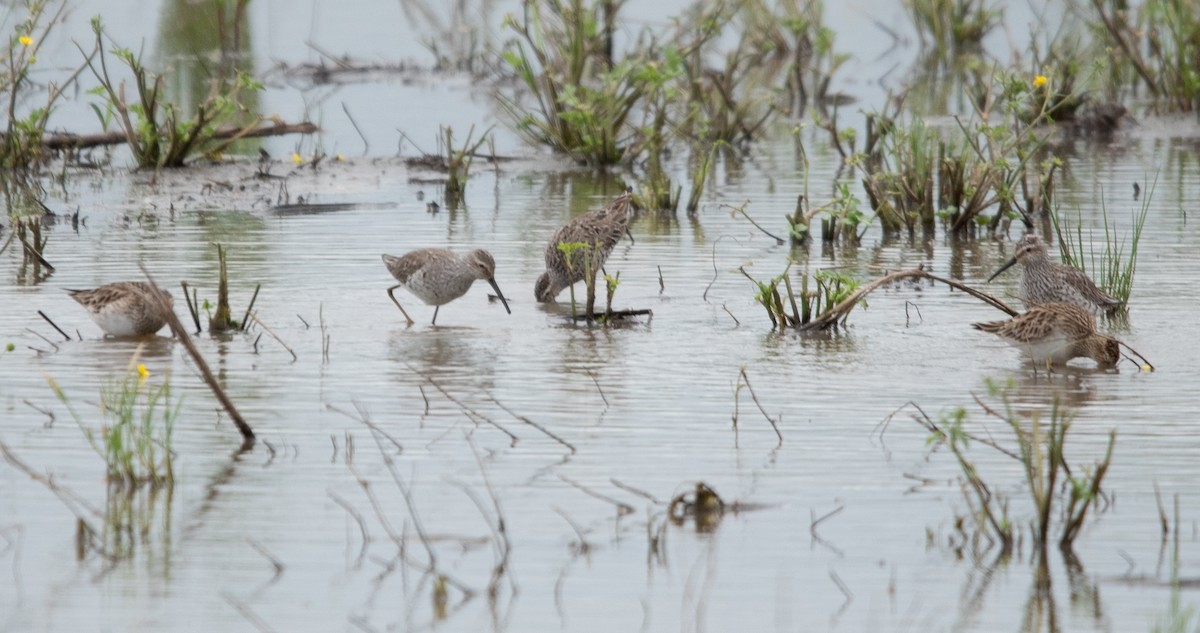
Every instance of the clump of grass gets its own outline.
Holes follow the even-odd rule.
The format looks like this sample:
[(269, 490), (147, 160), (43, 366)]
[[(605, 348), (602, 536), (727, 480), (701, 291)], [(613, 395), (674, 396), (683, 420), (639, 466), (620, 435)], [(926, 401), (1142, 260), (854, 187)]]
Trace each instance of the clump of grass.
[(1053, 535), (1061, 549), (1070, 550), (1090, 514), (1102, 500), (1102, 483), (1111, 463), (1117, 432), (1112, 431), (1103, 457), (1089, 466), (1069, 462), (1065, 454), (1068, 433), (1075, 415), (1055, 399), (1047, 415), (1037, 411), (1027, 416), (1017, 412), (1010, 399), (1013, 385), (1003, 386), (989, 380), (988, 391), (994, 404), (975, 397), (984, 415), (1000, 421), (1011, 433), (1013, 447), (1003, 445), (987, 431), (974, 432), (968, 425), (968, 411), (960, 407), (935, 422), (918, 407), (914, 419), (931, 432), (929, 443), (948, 448), (958, 464), (963, 476), (965, 497), (979, 531), (994, 538), (1002, 556), (1010, 554), (1023, 523), (1014, 521), (1009, 515), (1012, 498), (1004, 492), (1012, 484), (985, 477), (969, 455), (971, 442), (985, 445), (1020, 463), (1033, 514), (1029, 523), (1030, 539), (1043, 560)]
[(1092, 0), (1091, 5), (1095, 12), (1093, 30), (1101, 39), (1100, 44), (1115, 61), (1110, 70), (1110, 88), (1128, 92), (1132, 83), (1145, 88), (1159, 111), (1194, 111), (1200, 107), (1200, 84), (1195, 69), (1200, 66), (1200, 8), (1193, 3), (1176, 0), (1153, 0), (1128, 7), (1121, 3), (1106, 3), (1101, 0)]
[[(801, 287), (798, 294), (794, 289), (790, 277), (791, 261), (782, 273), (766, 281), (755, 280), (743, 267), (738, 270), (757, 287), (755, 299), (766, 311), (773, 328), (777, 328), (782, 331), (785, 327), (803, 329), (817, 316), (828, 313), (832, 308), (851, 296), (860, 287), (862, 282), (840, 271), (817, 269), (812, 276), (814, 289), (810, 290), (809, 275), (801, 276)], [(848, 310), (834, 325), (835, 329), (839, 323), (844, 326), (849, 314)]]
[[(1134, 213), (1132, 235), (1119, 232), (1115, 221), (1110, 223), (1106, 205), (1101, 205), (1104, 228), (1104, 246), (1098, 257), (1089, 232), (1085, 240), (1082, 218), (1077, 217), (1074, 229), (1063, 226), (1063, 222), (1058, 213), (1052, 213), (1051, 217), (1059, 246), (1061, 258), (1064, 263), (1086, 272), (1090, 269), (1094, 281), (1108, 294), (1121, 302), (1118, 309), (1126, 309), (1132, 289), (1140, 239), (1156, 183), (1151, 186), (1142, 199), (1141, 209)], [(1085, 255), (1085, 242), (1088, 246)]]
[(44, 254), (50, 235), (43, 230), (48, 210), (41, 199), (45, 194), (44, 188), (31, 180), (17, 174), (13, 180), (0, 179), (0, 189), (8, 206), (11, 232), (0, 248), (1, 254), (12, 244), (22, 250), (22, 276), (29, 270), (33, 282), (39, 282), (54, 271), (54, 267), (45, 259)]
[(517, 37), (501, 56), (535, 100), (533, 109), (524, 107), (513, 97), (500, 96), (501, 104), (517, 123), (519, 131), (536, 143), (549, 146), (591, 166), (612, 165), (622, 160), (629, 133), (625, 125), (642, 95), (635, 78), (638, 61), (633, 59), (614, 61), (612, 40), (616, 17), (624, 1), (608, 0), (589, 2), (582, 0), (525, 0), (521, 18), (509, 16), (504, 23)]
[(906, 230), (912, 236), (918, 224), (927, 232), (933, 232), (935, 224), (934, 205), (935, 175), (938, 171), (939, 134), (917, 119), (902, 127), (879, 117), (868, 117), (869, 152), (862, 183), (872, 208), (879, 219), (885, 236)]
[[(769, 78), (777, 73), (783, 50), (774, 45), (781, 44), (777, 25), (762, 15), (771, 12), (755, 0), (735, 6), (719, 3), (696, 9), (687, 19), (681, 20), (676, 48), (669, 48), (667, 58), (673, 51), (682, 61), (685, 111), (680, 114), (679, 126), (683, 137), (710, 142), (718, 141), (734, 146), (743, 146), (754, 139), (774, 113), (769, 89)], [(726, 28), (739, 14), (745, 22), (734, 47), (724, 52), (715, 49)]]
[(822, 219), (822, 236), (824, 241), (832, 242), (839, 238), (850, 244), (857, 246), (869, 226), (871, 219), (862, 211), (860, 201), (856, 193), (850, 190), (851, 181), (846, 180), (839, 180), (834, 183), (834, 193), (833, 200), (825, 206), (826, 214)]
[(83, 419), (72, 407), (66, 394), (53, 378), (48, 378), (51, 389), (66, 406), (92, 447), (106, 463), (108, 483), (132, 489), (145, 484), (155, 487), (173, 484), (173, 452), (172, 445), (174, 426), (181, 409), (182, 399), (172, 399), (169, 374), (156, 384), (144, 364), (138, 362), (141, 350), (139, 346), (122, 376), (108, 381), (101, 389), (101, 412), (105, 420), (99, 433), (84, 423)]
[[(1045, 99), (1046, 76), (1029, 77), (1007, 72), (985, 72), (978, 69), (969, 92), (977, 116), (973, 122), (959, 122), (961, 134), (941, 141), (938, 154), (937, 214), (954, 237), (972, 237), (983, 227), (994, 233), (1013, 218), (1022, 217), (1028, 227), (1033, 225), (1029, 211), (1045, 209), (1052, 193), (1055, 162), (1037, 161), (1050, 133), (1039, 125), (1050, 120), (1050, 102)], [(1028, 208), (1021, 207), (1017, 192), (1022, 190)], [(1037, 115), (1029, 115), (1031, 107), (1036, 109)]]
[[(810, 100), (823, 107), (832, 75), (850, 56), (833, 52), (834, 32), (822, 25), (818, 4), (793, 0), (776, 7), (761, 0), (698, 6), (675, 20), (675, 34), (665, 38), (646, 29), (621, 60), (614, 57), (612, 39), (622, 2), (613, 0), (525, 0), (521, 18), (509, 18), (505, 23), (517, 36), (501, 57), (533, 100), (532, 107), (523, 107), (516, 96), (501, 95), (501, 104), (529, 140), (551, 147), (591, 166), (644, 163), (647, 173), (641, 207), (673, 210), (680, 201), (680, 187), (670, 182), (658, 161), (670, 142), (684, 140), (696, 147), (732, 146), (739, 149), (758, 137), (773, 118), (789, 109), (800, 112)], [(716, 48), (729, 40), (725, 32), (730, 24), (739, 27), (734, 47), (724, 50)], [(645, 118), (640, 126), (630, 122), (639, 114)]]
[(217, 143), (215, 134), (226, 124), (244, 123), (249, 114), (241, 100), (245, 94), (263, 89), (262, 85), (240, 70), (229, 80), (216, 80), (207, 98), (191, 114), (185, 114), (177, 104), (165, 100), (163, 93), (166, 83), (166, 75), (153, 73), (142, 63), (141, 54), (134, 54), (130, 49), (117, 47), (110, 51), (132, 73), (136, 100), (131, 103), (126, 100), (123, 82), (115, 82), (110, 74), (104, 40), (105, 36), (100, 19), (96, 17), (91, 21), (98, 53), (98, 63), (88, 59), (87, 64), (101, 84), (91, 92), (103, 98), (103, 111), (97, 106), (96, 112), (102, 123), (114, 118), (125, 133), (127, 144), (140, 168), (182, 167), (189, 158), (202, 153), (217, 153), (257, 126), (259, 116), (227, 140)]
[(980, 52), (982, 40), (999, 24), (1003, 14), (1002, 9), (989, 8), (987, 0), (907, 0), (905, 3), (918, 33), (922, 48), (937, 50), (941, 57), (948, 59), (966, 52)]
[(445, 190), (445, 201), (447, 206), (452, 209), (458, 207), (463, 198), (473, 158), (480, 147), (489, 140), (487, 130), (478, 139), (474, 139), (474, 125), (470, 128), (461, 148), (455, 148), (453, 141), (453, 132), (449, 126), (442, 128), (442, 137), (438, 140), (445, 154), (445, 163), (448, 175)]

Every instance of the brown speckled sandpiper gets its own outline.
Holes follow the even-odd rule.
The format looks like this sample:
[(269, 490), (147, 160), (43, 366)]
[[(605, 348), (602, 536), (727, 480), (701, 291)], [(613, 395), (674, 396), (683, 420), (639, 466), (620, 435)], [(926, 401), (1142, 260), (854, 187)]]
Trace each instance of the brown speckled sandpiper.
[(166, 303), (168, 310), (173, 304), (173, 298), (169, 292), (144, 282), (131, 281), (110, 283), (90, 290), (68, 290), (72, 298), (87, 309), (91, 317), (106, 334), (117, 337), (150, 335), (161, 329), (166, 324), (166, 318), (152, 293), (157, 292)]
[[(593, 276), (598, 272), (617, 243), (626, 234), (630, 222), (632, 193), (627, 190), (603, 208), (591, 211), (572, 220), (558, 229), (551, 237), (545, 249), (544, 255), (546, 270), (535, 282), (535, 297), (540, 302), (551, 302), (563, 290), (584, 278), (587, 260), (591, 259)], [(570, 263), (559, 245), (567, 243), (583, 243), (588, 245), (572, 254)]]
[(1113, 338), (1096, 332), (1094, 316), (1087, 310), (1072, 303), (1060, 302), (1050, 302), (1035, 306), (1007, 321), (986, 322), (972, 324), (976, 329), (996, 334), (1011, 345), (1019, 348), (1036, 363), (1063, 364), (1074, 358), (1085, 357), (1093, 359), (1101, 367), (1108, 368), (1116, 365), (1120, 358), (1119, 342)]
[(989, 282), (1018, 262), (1023, 268), (1018, 294), (1028, 308), (1050, 302), (1067, 302), (1081, 307), (1094, 314), (1099, 310), (1110, 310), (1119, 306), (1121, 302), (1100, 290), (1086, 274), (1077, 269), (1050, 259), (1044, 242), (1035, 233), (1027, 233), (1016, 244), (1014, 256), (989, 278)]
[(410, 326), (414, 323), (395, 297), (394, 290), (403, 287), (426, 304), (436, 306), (432, 321), (435, 325), (439, 307), (464, 295), (476, 280), (486, 280), (496, 292), (508, 313), (512, 313), (494, 278), (495, 263), (493, 257), (486, 250), (478, 249), (462, 256), (445, 249), (426, 248), (412, 251), (400, 257), (384, 254), (382, 258), (388, 270), (400, 283), (388, 289), (389, 295), (405, 317)]

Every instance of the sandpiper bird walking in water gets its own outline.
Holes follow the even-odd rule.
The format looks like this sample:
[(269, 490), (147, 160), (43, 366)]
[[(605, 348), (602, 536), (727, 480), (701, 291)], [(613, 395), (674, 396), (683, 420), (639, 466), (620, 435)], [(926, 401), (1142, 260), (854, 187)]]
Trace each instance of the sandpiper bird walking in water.
[(974, 323), (973, 327), (982, 331), (996, 334), (1008, 343), (1021, 349), (1036, 363), (1063, 364), (1074, 358), (1085, 357), (1093, 359), (1101, 367), (1108, 368), (1116, 365), (1120, 358), (1119, 342), (1113, 338), (1096, 332), (1094, 316), (1088, 310), (1072, 303), (1060, 302), (1049, 302), (1032, 307), (1024, 313), (1005, 321)]
[(72, 298), (87, 309), (92, 319), (109, 335), (117, 337), (152, 335), (164, 326), (167, 318), (153, 293), (157, 293), (169, 310), (173, 305), (173, 296), (168, 292), (144, 282), (116, 282), (88, 290), (68, 290)]
[[(572, 220), (558, 229), (549, 240), (544, 253), (546, 270), (535, 282), (535, 297), (540, 302), (551, 302), (564, 289), (583, 279), (589, 268), (593, 278), (603, 265), (616, 244), (627, 232), (631, 217), (632, 192), (627, 190), (602, 209), (594, 210)], [(569, 260), (559, 244), (581, 243), (586, 245), (572, 253)]]
[(989, 278), (989, 282), (1018, 262), (1023, 268), (1018, 294), (1028, 308), (1050, 302), (1067, 302), (1081, 307), (1094, 314), (1099, 310), (1110, 310), (1120, 306), (1121, 302), (1100, 290), (1086, 274), (1076, 268), (1050, 260), (1045, 245), (1037, 235), (1031, 232), (1026, 234), (1017, 242), (1014, 256)]
[(388, 270), (400, 283), (388, 289), (389, 295), (405, 317), (409, 325), (415, 323), (395, 298), (393, 290), (403, 287), (428, 305), (434, 305), (433, 325), (436, 319), (440, 306), (463, 296), (476, 280), (486, 280), (495, 291), (510, 315), (511, 311), (494, 278), (495, 261), (487, 250), (477, 249), (465, 255), (459, 255), (445, 249), (427, 248), (412, 251), (400, 257), (384, 254), (382, 258)]

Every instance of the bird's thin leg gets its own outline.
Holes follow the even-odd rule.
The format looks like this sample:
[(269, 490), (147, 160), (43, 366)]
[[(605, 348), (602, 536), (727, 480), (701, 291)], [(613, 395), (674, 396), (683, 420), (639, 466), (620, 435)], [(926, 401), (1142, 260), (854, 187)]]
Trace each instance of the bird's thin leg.
[(389, 288), (387, 292), (389, 296), (402, 313), (407, 321), (408, 326), (411, 326), (415, 323), (403, 308), (394, 296), (394, 290), (403, 286), (403, 284), (399, 284)]
[(434, 312), (432, 324), (436, 326), (436, 320), (440, 306), (435, 306), (435, 312)]

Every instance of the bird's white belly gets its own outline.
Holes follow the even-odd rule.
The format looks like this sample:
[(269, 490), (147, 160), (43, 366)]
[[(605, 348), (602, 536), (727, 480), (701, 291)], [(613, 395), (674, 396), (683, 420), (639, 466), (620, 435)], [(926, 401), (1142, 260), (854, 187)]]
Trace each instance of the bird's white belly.
[(1061, 364), (1071, 360), (1074, 345), (1069, 338), (1060, 333), (1056, 333), (1039, 341), (1022, 343), (1009, 340), (1009, 343), (1022, 349), (1034, 362), (1041, 363), (1047, 362)]
[(133, 336), (138, 334), (137, 329), (138, 323), (126, 314), (119, 311), (111, 310), (103, 310), (92, 314), (93, 319), (101, 329), (110, 335), (120, 337)]

